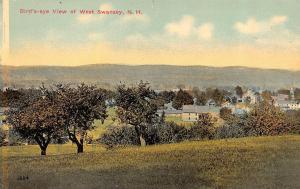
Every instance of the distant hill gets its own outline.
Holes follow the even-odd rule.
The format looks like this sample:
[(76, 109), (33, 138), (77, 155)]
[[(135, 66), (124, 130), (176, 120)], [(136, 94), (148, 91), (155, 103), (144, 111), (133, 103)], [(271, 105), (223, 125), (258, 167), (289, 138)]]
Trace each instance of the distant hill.
[[(268, 88), (272, 89), (279, 88), (287, 88), (293, 86), (300, 87), (300, 71), (294, 72), (294, 71), (270, 69), (262, 69), (242, 67), (221, 67), (223, 68), (200, 66), (181, 66), (159, 65), (146, 65), (136, 66), (120, 65), (99, 64), (95, 65), (90, 65), (73, 67), (51, 66), (23, 66), (19, 67), (9, 66), (0, 66), (0, 73), (2, 77), (1, 86), (7, 80), (15, 87), (24, 87), (39, 86), (42, 82), (46, 84), (61, 83), (78, 83), (83, 82), (95, 84), (104, 87), (113, 87), (121, 81), (129, 84), (137, 82), (141, 80), (150, 82), (153, 87), (157, 89), (171, 89), (181, 85), (188, 87), (198, 86), (199, 87), (221, 87), (241, 85), (242, 86)], [(4, 81), (5, 75), (10, 75)]]

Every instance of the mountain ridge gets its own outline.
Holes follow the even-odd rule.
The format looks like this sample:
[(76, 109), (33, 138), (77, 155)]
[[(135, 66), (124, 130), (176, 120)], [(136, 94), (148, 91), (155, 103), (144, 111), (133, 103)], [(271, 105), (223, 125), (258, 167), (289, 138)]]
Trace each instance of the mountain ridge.
[(18, 87), (38, 86), (42, 83), (48, 84), (59, 83), (75, 83), (84, 82), (110, 88), (121, 82), (130, 83), (135, 83), (141, 80), (150, 82), (155, 89), (170, 89), (175, 88), (179, 85), (188, 87), (192, 87), (196, 86), (201, 88), (210, 87), (221, 87), (241, 85), (249, 87), (274, 88), (287, 88), (292, 86), (299, 87), (300, 79), (300, 71), (277, 69), (265, 69), (249, 67), (236, 66), (222, 67), (200, 66), (154, 65), (133, 65), (111, 64), (90, 64), (79, 66), (12, 66), (4, 65), (0, 66), (0, 72), (3, 76), (5, 71), (10, 76), (6, 80), (10, 82), (5, 84), (5, 77), (0, 83), (3, 86), (12, 85)]

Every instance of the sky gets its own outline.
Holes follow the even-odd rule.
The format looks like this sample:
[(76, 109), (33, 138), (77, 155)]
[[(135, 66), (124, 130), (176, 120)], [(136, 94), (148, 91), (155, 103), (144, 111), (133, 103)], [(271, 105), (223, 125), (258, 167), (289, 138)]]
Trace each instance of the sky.
[[(242, 66), (296, 70), (300, 70), (300, 0), (183, 0), (35, 0), (10, 0), (10, 56), (4, 64), (13, 65), (54, 65), (73, 66), (91, 64), (128, 64), (132, 65), (151, 64), (190, 65), (201, 65), (221, 67), (226, 66)], [(76, 10), (75, 14), (58, 15), (20, 14), (20, 9), (50, 10), (57, 9)], [(83, 15), (78, 12), (82, 9), (105, 10), (123, 10), (125, 15)], [(127, 10), (141, 10), (142, 14), (126, 14)]]

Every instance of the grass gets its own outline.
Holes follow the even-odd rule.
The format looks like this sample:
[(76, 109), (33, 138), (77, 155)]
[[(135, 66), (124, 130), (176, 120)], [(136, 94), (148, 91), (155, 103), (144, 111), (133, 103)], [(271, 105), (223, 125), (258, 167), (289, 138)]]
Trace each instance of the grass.
[(190, 126), (194, 124), (194, 122), (190, 122), (182, 121), (182, 118), (181, 117), (171, 116), (166, 116), (165, 120), (169, 122), (173, 122), (179, 125), (186, 126)]
[[(223, 140), (187, 142), (172, 144), (143, 147), (131, 147), (108, 150), (99, 145), (85, 146), (85, 154), (76, 155), (76, 146), (68, 145), (50, 145), (47, 157), (39, 157), (39, 150), (38, 146), (2, 147), (1, 160), (3, 173), (0, 181), (10, 188), (110, 188), (202, 188), (300, 188), (300, 136), (279, 136), (275, 137), (264, 137)], [(18, 179), (23, 176), (28, 177), (26, 180)]]
[(100, 137), (106, 130), (109, 126), (113, 125), (116, 121), (115, 122), (116, 115), (115, 108), (109, 108), (107, 111), (108, 115), (107, 119), (106, 119), (103, 124), (100, 120), (96, 120), (94, 123), (95, 129), (89, 132), (88, 134), (94, 138), (92, 139), (96, 139)]

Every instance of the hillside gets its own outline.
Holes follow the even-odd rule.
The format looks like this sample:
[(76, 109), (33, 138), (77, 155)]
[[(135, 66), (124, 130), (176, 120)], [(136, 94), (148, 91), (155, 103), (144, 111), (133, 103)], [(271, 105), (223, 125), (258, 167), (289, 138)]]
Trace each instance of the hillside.
[(187, 87), (194, 87), (192, 86), (204, 87), (233, 86), (240, 85), (249, 87), (254, 86), (271, 89), (291, 86), (300, 87), (300, 71), (296, 72), (284, 70), (266, 69), (261, 69), (242, 67), (225, 67), (221, 68), (200, 66), (180, 66), (158, 65), (150, 65), (134, 66), (120, 65), (100, 64), (98, 65), (90, 65), (74, 67), (46, 66), (24, 66), (20, 67), (4, 66), (0, 67), (0, 74), (4, 76), (7, 72), (9, 76), (7, 79), (11, 85), (18, 87), (24, 87), (39, 86), (42, 82), (46, 84), (51, 84), (60, 82), (69, 83), (77, 83), (82, 82), (91, 83), (106, 87), (113, 87), (121, 81), (127, 83), (135, 83), (141, 80), (150, 82), (155, 89), (171, 89), (181, 84), (185, 85)]
[[(2, 165), (0, 181), (10, 188), (82, 188), (162, 188), (166, 189), (185, 188), (272, 188), (300, 188), (300, 164), (299, 160), (300, 154), (300, 136), (277, 136), (275, 137), (253, 137), (237, 139), (185, 142), (177, 144), (158, 145), (141, 148), (135, 147), (120, 148), (112, 150), (106, 150), (99, 145), (91, 146), (85, 146), (85, 154), (76, 155), (76, 145), (50, 145), (47, 157), (39, 157), (39, 146), (26, 146), (2, 147), (0, 157)], [(24, 176), (25, 180), (17, 179)], [(6, 170), (4, 175), (2, 170)]]

